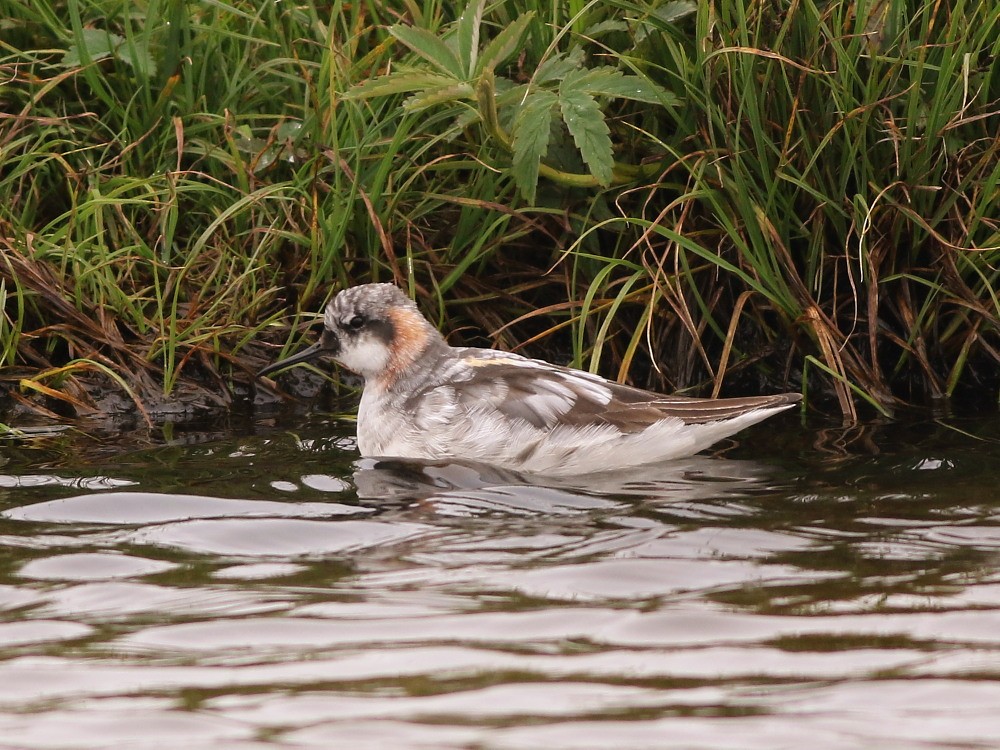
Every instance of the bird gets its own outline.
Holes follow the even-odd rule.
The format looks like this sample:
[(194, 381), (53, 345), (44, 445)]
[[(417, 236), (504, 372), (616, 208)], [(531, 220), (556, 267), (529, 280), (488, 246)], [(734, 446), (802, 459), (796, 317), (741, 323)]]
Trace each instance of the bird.
[(322, 332), (316, 344), (262, 368), (256, 375), (260, 378), (296, 364), (326, 356), (365, 379), (357, 417), (357, 448), (363, 457), (479, 462), (527, 474), (562, 476), (618, 471), (691, 456), (734, 433), (794, 406), (802, 397), (797, 393), (714, 399), (659, 394), (609, 380), (598, 375), (501, 350), (451, 346), (397, 285), (389, 283), (368, 283), (340, 290), (324, 308)]

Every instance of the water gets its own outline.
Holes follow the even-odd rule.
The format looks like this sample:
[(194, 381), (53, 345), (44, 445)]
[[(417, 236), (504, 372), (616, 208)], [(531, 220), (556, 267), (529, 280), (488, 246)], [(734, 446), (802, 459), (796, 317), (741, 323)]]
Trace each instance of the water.
[(997, 490), (1000, 426), (995, 418), (948, 422), (980, 440), (928, 420), (845, 431), (800, 423), (784, 415), (750, 431), (724, 457), (699, 457), (629, 476), (538, 484), (482, 467), (356, 461), (349, 428), (318, 417), (289, 431), (263, 426), (139, 450), (113, 446), (3, 447), (0, 493), (0, 748), (465, 748), (507, 750), (614, 748), (994, 748), (1000, 745), (1000, 494)]

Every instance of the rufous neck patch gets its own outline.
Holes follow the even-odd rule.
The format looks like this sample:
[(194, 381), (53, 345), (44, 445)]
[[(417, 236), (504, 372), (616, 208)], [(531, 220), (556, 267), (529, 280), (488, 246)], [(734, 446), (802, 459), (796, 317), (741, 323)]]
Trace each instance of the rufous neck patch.
[(388, 310), (388, 317), (393, 329), (393, 340), (390, 345), (392, 352), (387, 366), (380, 380), (383, 387), (389, 387), (395, 382), (403, 371), (416, 360), (426, 347), (429, 336), (426, 322), (418, 311), (402, 307), (395, 307)]

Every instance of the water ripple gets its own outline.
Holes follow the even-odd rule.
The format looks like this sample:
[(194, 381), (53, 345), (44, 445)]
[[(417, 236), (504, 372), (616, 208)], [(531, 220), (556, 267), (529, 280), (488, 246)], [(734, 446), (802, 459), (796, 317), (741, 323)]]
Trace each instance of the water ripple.
[(0, 481), (0, 748), (264, 748), (597, 749), (951, 748), (1000, 746), (1000, 564), (1000, 510), (991, 458), (948, 440), (897, 455), (850, 460), (775, 455), (760, 461), (698, 457), (650, 470), (548, 481), (472, 464), (353, 460), (352, 442), (321, 432), (158, 448), (78, 472), (32, 470)]

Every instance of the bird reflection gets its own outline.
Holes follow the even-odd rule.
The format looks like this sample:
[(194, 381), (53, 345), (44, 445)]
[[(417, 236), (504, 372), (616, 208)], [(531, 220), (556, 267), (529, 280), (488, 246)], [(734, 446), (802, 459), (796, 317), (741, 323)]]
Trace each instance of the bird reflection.
[(764, 463), (703, 456), (695, 456), (641, 469), (558, 478), (533, 476), (474, 462), (449, 462), (364, 458), (355, 462), (353, 481), (360, 499), (385, 504), (434, 503), (437, 512), (448, 514), (476, 514), (490, 511), (521, 514), (553, 513), (560, 514), (582, 513), (598, 509), (609, 510), (639, 501), (656, 504), (698, 501), (731, 501), (774, 489), (775, 470)]

